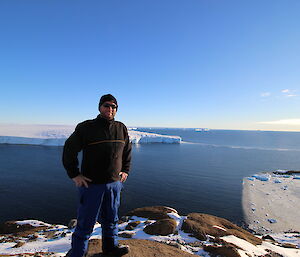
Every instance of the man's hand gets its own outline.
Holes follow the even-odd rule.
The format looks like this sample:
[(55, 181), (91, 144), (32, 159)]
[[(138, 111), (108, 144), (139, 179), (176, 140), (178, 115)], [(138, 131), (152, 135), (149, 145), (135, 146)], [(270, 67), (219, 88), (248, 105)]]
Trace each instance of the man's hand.
[(84, 187), (88, 188), (88, 182), (91, 182), (92, 180), (82, 175), (79, 175), (77, 176), (72, 179), (76, 185), (77, 187), (86, 186)]
[(128, 174), (124, 172), (120, 172), (119, 174), (121, 183), (122, 182), (125, 182), (128, 176)]

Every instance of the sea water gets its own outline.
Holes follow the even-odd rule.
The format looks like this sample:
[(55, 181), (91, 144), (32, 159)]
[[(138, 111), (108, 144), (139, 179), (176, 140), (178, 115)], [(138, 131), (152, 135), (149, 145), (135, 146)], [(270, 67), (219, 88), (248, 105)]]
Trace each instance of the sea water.
[[(242, 178), (258, 172), (281, 169), (294, 170), (300, 170), (300, 133), (294, 132), (233, 131), (215, 130), (200, 132), (190, 129), (157, 129), (143, 128), (142, 131), (181, 136), (184, 141), (180, 144), (155, 144), (133, 145), (133, 156), (131, 173), (124, 185), (120, 215), (124, 215), (128, 211), (138, 207), (157, 205), (165, 205), (175, 208), (183, 215), (193, 212), (201, 212), (216, 215), (240, 224), (244, 221), (241, 204), (242, 190)], [(0, 145), (0, 222), (19, 219), (38, 219), (46, 222), (66, 224), (70, 219), (76, 217), (77, 195), (77, 190), (73, 183), (67, 176), (61, 163), (62, 147), (58, 147), (23, 145)]]

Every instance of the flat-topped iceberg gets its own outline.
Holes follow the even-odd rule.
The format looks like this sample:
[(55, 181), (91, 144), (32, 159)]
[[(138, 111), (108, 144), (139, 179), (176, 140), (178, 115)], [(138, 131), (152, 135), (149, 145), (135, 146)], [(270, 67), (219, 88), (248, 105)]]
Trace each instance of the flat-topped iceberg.
[[(75, 126), (53, 125), (0, 125), (0, 144), (25, 144), (36, 145), (59, 146), (63, 146), (65, 141), (74, 130)], [(143, 132), (128, 128), (128, 131), (131, 142), (135, 144), (154, 143), (181, 143), (181, 137), (177, 136), (161, 135), (159, 134)]]
[(130, 130), (128, 131), (130, 139), (132, 143), (180, 143), (181, 141), (181, 137), (177, 136), (173, 136), (157, 134), (153, 133), (142, 132), (133, 130)]

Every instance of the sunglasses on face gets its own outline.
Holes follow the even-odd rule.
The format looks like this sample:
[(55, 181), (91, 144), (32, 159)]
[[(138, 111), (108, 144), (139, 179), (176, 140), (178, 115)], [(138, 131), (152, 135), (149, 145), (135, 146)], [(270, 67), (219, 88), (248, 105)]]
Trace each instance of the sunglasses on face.
[(112, 107), (110, 108), (115, 109), (118, 107), (116, 105), (112, 104), (103, 104), (103, 107), (107, 108)]

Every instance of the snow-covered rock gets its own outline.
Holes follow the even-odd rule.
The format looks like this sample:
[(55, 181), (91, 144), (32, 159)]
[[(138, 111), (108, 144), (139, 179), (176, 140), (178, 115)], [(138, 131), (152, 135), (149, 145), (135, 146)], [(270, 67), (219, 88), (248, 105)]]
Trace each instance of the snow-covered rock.
[[(123, 240), (124, 233), (129, 240), (121, 241), (131, 246), (131, 254), (127, 256), (146, 257), (154, 256), (179, 257), (186, 257), (195, 255), (208, 257), (217, 255), (224, 256), (266, 256), (266, 254), (271, 252), (280, 254), (283, 256), (299, 256), (300, 252), (299, 248), (300, 246), (299, 233), (268, 234), (266, 237), (261, 238), (252, 234), (224, 219), (211, 215), (196, 213), (192, 213), (187, 216), (180, 216), (176, 210), (163, 206), (155, 206), (136, 209), (130, 212), (140, 215), (135, 217), (130, 215), (123, 217), (118, 225), (119, 231), (119, 240)], [(30, 220), (23, 221), (7, 222), (0, 226), (0, 255), (4, 255), (24, 257), (30, 255), (36, 254), (36, 256), (64, 256), (71, 246), (71, 237), (74, 230), (62, 225), (51, 225), (40, 221)], [(90, 244), (88, 256), (98, 253), (101, 248), (101, 235), (102, 229), (100, 224), (96, 223), (90, 239)], [(171, 221), (174, 228), (164, 235), (161, 233), (147, 233), (146, 227), (162, 224), (162, 228), (167, 221)], [(188, 220), (191, 225), (189, 230), (182, 228)], [(199, 232), (203, 233), (203, 241), (196, 236)], [(175, 247), (164, 250), (165, 245)], [(11, 227), (15, 222), (18, 226), (16, 232), (16, 227)], [(164, 219), (165, 215), (171, 215), (168, 219)], [(148, 243), (152, 245), (145, 248)], [(155, 219), (146, 218), (150, 216)], [(128, 226), (133, 223), (135, 226)], [(37, 230), (40, 225), (41, 230)], [(13, 229), (10, 233), (9, 229)], [(271, 242), (268, 238), (272, 238)]]

